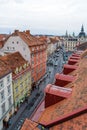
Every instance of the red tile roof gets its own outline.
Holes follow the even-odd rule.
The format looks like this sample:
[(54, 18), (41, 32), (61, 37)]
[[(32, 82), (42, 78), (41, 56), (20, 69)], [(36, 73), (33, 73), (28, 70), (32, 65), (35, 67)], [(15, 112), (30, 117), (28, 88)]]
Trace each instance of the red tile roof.
[(71, 95), (72, 91), (72, 89), (70, 88), (66, 88), (58, 86), (52, 85), (53, 84), (48, 84), (45, 89), (45, 93), (50, 93), (50, 94), (58, 96), (67, 98)]
[[(85, 57), (81, 59), (79, 63), (79, 66), (75, 72), (74, 70), (74, 74), (78, 75), (76, 80), (72, 83), (74, 84), (68, 84), (68, 86), (69, 86), (73, 89), (72, 91), (72, 95), (67, 99), (65, 99), (51, 106), (46, 108), (42, 114), (38, 122), (46, 126), (52, 126), (64, 119), (68, 118), (69, 116), (70, 118), (74, 115), (82, 111), (87, 110), (87, 77), (86, 79), (87, 75), (87, 57)], [(75, 127), (78, 125), (74, 123)], [(65, 126), (64, 128), (66, 128)], [(82, 130), (81, 127), (80, 128)], [(67, 88), (67, 85), (66, 86)], [(72, 85), (74, 86), (71, 86)], [(77, 130), (78, 128), (76, 129)]]
[(79, 60), (80, 58), (81, 57), (74, 56), (70, 56), (69, 59), (74, 59)]
[(26, 119), (21, 129), (22, 130), (41, 130), (37, 127), (38, 125), (38, 124), (28, 119)]
[(79, 62), (79, 59), (69, 59), (68, 62), (68, 64), (72, 65), (75, 64)]
[(57, 73), (55, 76), (56, 79), (59, 79), (65, 81), (70, 81), (71, 82), (75, 80), (75, 76), (70, 75), (66, 75)]
[(81, 56), (81, 54), (75, 53), (73, 53), (72, 56), (79, 57)]
[(78, 69), (76, 68), (79, 66), (75, 65), (64, 64), (64, 68), (74, 69)]

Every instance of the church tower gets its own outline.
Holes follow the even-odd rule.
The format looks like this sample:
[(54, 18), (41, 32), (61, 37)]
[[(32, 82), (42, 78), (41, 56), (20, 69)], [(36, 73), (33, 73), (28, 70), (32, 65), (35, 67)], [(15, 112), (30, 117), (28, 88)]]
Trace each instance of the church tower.
[(86, 35), (84, 31), (84, 26), (82, 24), (81, 30), (79, 34), (79, 38), (83, 37), (87, 36)]

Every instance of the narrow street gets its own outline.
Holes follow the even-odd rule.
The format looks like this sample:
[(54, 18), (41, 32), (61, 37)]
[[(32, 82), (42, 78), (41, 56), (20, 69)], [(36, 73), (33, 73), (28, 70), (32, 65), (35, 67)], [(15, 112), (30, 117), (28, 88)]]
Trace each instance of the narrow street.
[[(44, 88), (45, 88), (47, 84), (55, 82), (54, 81), (54, 77), (56, 73), (61, 73), (63, 68), (63, 52), (62, 54), (61, 50), (59, 50), (58, 55), (58, 57), (54, 57), (56, 58), (56, 61), (57, 65), (55, 66), (53, 62), (53, 65), (48, 64), (47, 67), (47, 71), (46, 75), (43, 79), (37, 87), (36, 85), (36, 87), (33, 92), (32, 91), (30, 98), (29, 96), (28, 102), (24, 102), (21, 106), (16, 115), (14, 115), (11, 119), (11, 125), (5, 130), (20, 130), (21, 127), (25, 119), (30, 117), (33, 112), (39, 103), (43, 100), (44, 96)], [(51, 60), (53, 60), (54, 63), (54, 58)]]

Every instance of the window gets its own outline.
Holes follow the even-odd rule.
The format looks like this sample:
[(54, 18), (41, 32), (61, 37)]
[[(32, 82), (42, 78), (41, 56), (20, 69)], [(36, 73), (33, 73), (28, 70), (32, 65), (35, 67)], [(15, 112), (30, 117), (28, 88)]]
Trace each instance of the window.
[(8, 95), (12, 94), (11, 93), (11, 86), (9, 85), (8, 87), (7, 85)]
[(37, 51), (39, 48), (40, 47), (37, 47)]
[(11, 42), (14, 44), (14, 41)]
[(1, 102), (3, 102), (5, 98), (4, 91), (5, 90), (3, 90), (0, 95), (1, 95)]
[(23, 90), (21, 93), (21, 96), (25, 95), (24, 94)]
[(34, 51), (34, 47), (33, 46), (32, 51)]
[(2, 116), (4, 114), (6, 110), (5, 109), (5, 103), (3, 103), (3, 105), (1, 106), (2, 112)]
[(32, 59), (34, 56), (34, 54), (31, 54)]
[(26, 64), (24, 64), (23, 66), (24, 70), (26, 68)]
[(6, 48), (9, 50), (9, 47)]
[(12, 100), (11, 95), (8, 99), (9, 108), (12, 104)]
[(18, 92), (18, 85), (15, 89), (16, 93)]
[(25, 47), (23, 47), (23, 50), (25, 50)]
[(19, 69), (19, 72), (21, 72), (22, 68), (21, 66)]
[(7, 76), (7, 83), (11, 82), (10, 81), (10, 76), (11, 75)]
[(0, 83), (0, 88), (1, 90), (4, 86), (3, 80), (1, 80)]
[(17, 45), (19, 43), (17, 40)]
[(25, 85), (27, 86), (28, 82), (27, 83), (27, 78), (25, 81)]
[(20, 87), (22, 88), (23, 87), (23, 83), (24, 82), (20, 83)]
[(32, 59), (32, 64), (33, 66), (34, 62)]

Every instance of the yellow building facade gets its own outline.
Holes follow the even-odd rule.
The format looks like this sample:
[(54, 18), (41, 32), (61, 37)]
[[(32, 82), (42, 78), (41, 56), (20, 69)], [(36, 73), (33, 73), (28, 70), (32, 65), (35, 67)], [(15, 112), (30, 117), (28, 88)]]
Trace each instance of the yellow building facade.
[[(21, 75), (19, 71), (18, 75), (17, 73), (15, 77), (14, 76), (12, 82), (13, 90), (14, 102), (14, 106), (17, 107), (21, 106), (20, 105), (26, 98), (27, 97), (30, 95), (31, 91), (31, 73), (30, 68), (27, 68), (26, 70), (26, 67), (24, 71)], [(20, 70), (17, 68), (16, 68), (16, 69)], [(22, 69), (21, 71), (23, 71)]]

